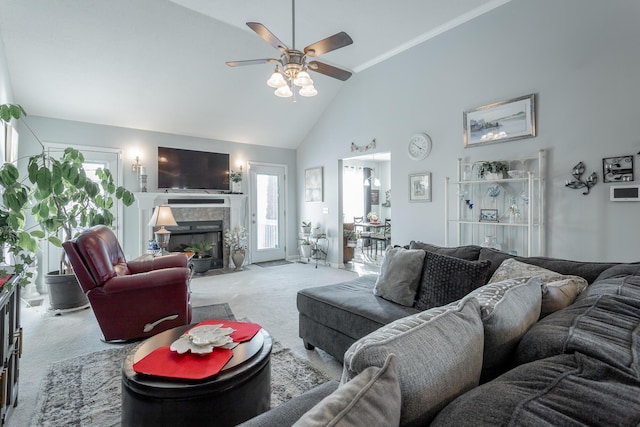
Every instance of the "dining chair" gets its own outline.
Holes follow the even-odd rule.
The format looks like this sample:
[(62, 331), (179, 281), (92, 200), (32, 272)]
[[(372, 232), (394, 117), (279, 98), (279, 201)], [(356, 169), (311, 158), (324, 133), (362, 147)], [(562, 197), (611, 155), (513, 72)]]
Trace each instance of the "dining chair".
[(390, 243), (391, 237), (391, 219), (384, 219), (384, 227), (382, 228), (382, 232), (372, 233), (370, 237), (373, 246), (375, 246), (375, 258), (377, 255), (379, 245), (382, 245), (381, 252), (384, 253), (384, 251)]
[(370, 252), (371, 248), (371, 241), (370, 237), (372, 233), (368, 227), (364, 227), (363, 224), (365, 223), (364, 216), (357, 216), (359, 217), (354, 216), (354, 225), (357, 229), (361, 229), (357, 233), (358, 238), (361, 242), (361, 247), (363, 254), (366, 246)]

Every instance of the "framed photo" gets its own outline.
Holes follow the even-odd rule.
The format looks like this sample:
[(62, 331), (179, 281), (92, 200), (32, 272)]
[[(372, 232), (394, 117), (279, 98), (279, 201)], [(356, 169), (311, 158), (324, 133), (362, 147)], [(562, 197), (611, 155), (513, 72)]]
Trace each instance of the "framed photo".
[(423, 173), (409, 174), (409, 202), (431, 202), (431, 172), (425, 172)]
[(316, 167), (316, 168), (305, 169), (305, 202), (323, 202), (323, 167)]
[(536, 136), (535, 115), (535, 94), (530, 94), (521, 97), (480, 107), (463, 113), (464, 143), (465, 148), (498, 142), (503, 142), (532, 137)]
[(378, 205), (380, 204), (379, 197), (379, 190), (375, 189), (371, 189), (373, 190), (370, 190), (370, 195), (371, 205)]
[(499, 222), (498, 215), (498, 210), (496, 209), (481, 209), (480, 212), (480, 216), (479, 221), (482, 222)]
[(603, 158), (603, 182), (627, 182), (634, 181), (634, 175), (633, 156), (621, 156), (619, 157)]

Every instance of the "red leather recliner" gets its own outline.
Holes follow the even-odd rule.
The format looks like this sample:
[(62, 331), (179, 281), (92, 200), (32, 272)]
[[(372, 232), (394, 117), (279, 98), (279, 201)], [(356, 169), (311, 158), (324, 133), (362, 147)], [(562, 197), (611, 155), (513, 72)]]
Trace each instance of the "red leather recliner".
[(189, 298), (189, 285), (190, 271), (187, 265), (188, 260), (185, 254), (174, 254), (138, 261), (127, 262), (115, 235), (107, 226), (96, 226), (84, 232), (74, 240), (64, 242), (63, 247), (71, 263), (78, 281), (88, 298), (106, 341), (123, 341), (147, 337), (172, 328), (190, 323), (192, 313)]

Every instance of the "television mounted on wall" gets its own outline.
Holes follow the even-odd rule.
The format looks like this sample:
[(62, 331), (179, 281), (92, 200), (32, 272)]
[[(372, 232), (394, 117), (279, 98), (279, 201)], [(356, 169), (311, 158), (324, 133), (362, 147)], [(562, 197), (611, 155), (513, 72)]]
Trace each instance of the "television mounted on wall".
[(158, 189), (196, 190), (229, 191), (229, 154), (163, 147), (158, 147)]

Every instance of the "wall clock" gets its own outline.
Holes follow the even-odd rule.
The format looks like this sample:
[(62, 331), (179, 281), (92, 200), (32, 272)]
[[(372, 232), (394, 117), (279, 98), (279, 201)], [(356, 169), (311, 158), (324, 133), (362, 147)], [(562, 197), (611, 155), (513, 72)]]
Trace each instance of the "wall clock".
[(408, 146), (408, 154), (411, 159), (416, 160), (421, 160), (426, 158), (430, 153), (432, 146), (432, 141), (430, 137), (425, 133), (419, 133), (412, 136), (409, 141)]

